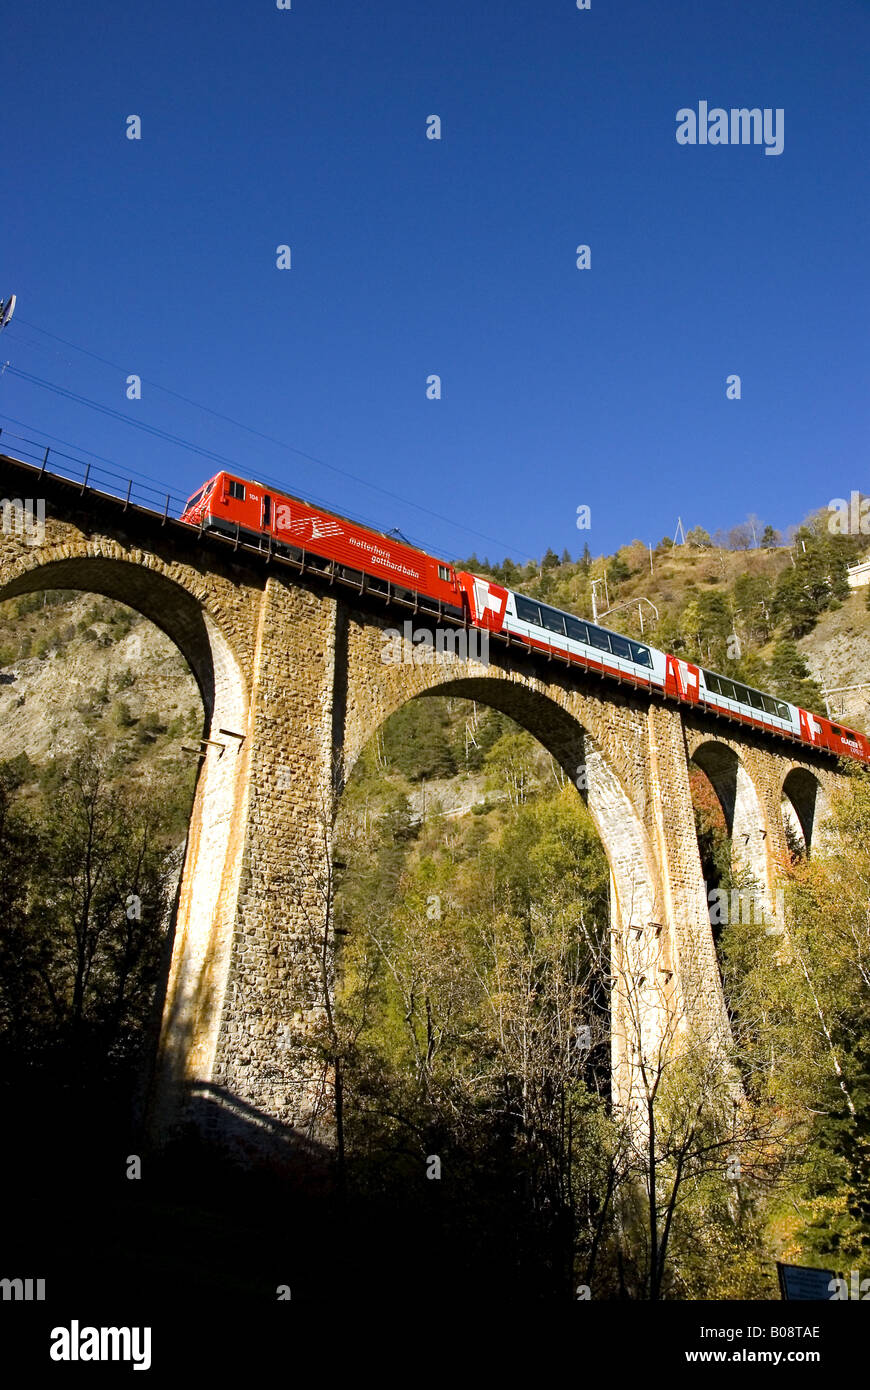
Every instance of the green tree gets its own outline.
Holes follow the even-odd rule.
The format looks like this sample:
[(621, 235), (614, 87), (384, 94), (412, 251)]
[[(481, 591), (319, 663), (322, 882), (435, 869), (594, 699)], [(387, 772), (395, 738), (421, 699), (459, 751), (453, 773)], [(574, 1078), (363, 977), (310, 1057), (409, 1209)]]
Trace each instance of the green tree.
[(735, 611), (743, 628), (753, 640), (763, 643), (767, 641), (772, 631), (773, 623), (771, 608), (773, 594), (771, 582), (767, 576), (742, 573), (735, 580), (731, 590)]
[(445, 728), (445, 719), (437, 701), (423, 699), (408, 702), (385, 726), (384, 735), (385, 754), (392, 765), (412, 781), (428, 778), (450, 777), (456, 770), (456, 763)]
[(794, 704), (810, 710), (818, 711), (824, 708), (824, 698), (820, 687), (811, 674), (806, 662), (792, 640), (781, 640), (774, 647), (769, 667), (775, 693)]
[(609, 562), (607, 568), (607, 574), (610, 582), (616, 584), (629, 578), (631, 574), (630, 568), (621, 555), (617, 554)]
[(796, 534), (797, 551), (793, 567), (784, 570), (777, 581), (773, 602), (773, 614), (781, 626), (785, 637), (797, 638), (808, 632), (833, 600), (840, 601), (849, 594), (846, 570), (851, 551), (847, 538), (835, 537), (803, 527)]
[(489, 784), (492, 788), (506, 791), (511, 803), (518, 806), (523, 804), (527, 799), (534, 780), (534, 740), (521, 729), (503, 734), (485, 754), (485, 763), (490, 772)]
[(693, 528), (687, 533), (686, 538), (687, 543), (696, 547), (702, 550), (709, 549), (712, 544), (710, 534), (700, 525)]
[(29, 857), (9, 857), (7, 897), (16, 906), (0, 958), (0, 1017), (3, 1047), (9, 1071), (36, 1065), (48, 1066), (56, 1076), (72, 1074), (79, 1085), (98, 1083), (137, 1064), (147, 1043), (163, 945), (166, 902), (166, 799), (158, 798), (152, 788), (128, 789), (112, 782), (109, 765), (87, 753), (54, 770), (52, 793), (29, 825), (7, 811), (6, 829), (14, 828), (19, 847), (28, 846)]

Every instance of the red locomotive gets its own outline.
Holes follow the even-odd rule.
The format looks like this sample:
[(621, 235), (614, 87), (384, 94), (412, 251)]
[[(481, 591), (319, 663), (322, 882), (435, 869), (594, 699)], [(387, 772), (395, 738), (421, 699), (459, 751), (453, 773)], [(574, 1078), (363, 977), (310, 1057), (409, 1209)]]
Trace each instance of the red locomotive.
[(223, 471), (207, 482), (187, 503), (180, 520), (261, 547), (264, 539), (270, 540), (273, 553), (296, 559), (307, 557), (338, 562), (346, 576), (375, 580), (367, 586), (378, 592), (378, 582), (433, 598), (463, 616), (462, 595), (453, 566), (391, 536), (370, 529), (255, 482), (239, 479)]

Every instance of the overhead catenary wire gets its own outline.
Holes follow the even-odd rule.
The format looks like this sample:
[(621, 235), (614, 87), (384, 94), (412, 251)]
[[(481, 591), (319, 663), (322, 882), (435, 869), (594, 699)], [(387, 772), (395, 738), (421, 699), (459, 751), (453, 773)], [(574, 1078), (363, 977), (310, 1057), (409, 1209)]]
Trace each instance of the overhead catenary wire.
[[(140, 374), (140, 381), (186, 404), (249, 434), (382, 495), (411, 508), (465, 534), (504, 548), (505, 553), (524, 554), (524, 547), (516, 546), (487, 534), (392, 491), (233, 418)], [(121, 423), (130, 425), (177, 447), (193, 452), (236, 471), (245, 472), (245, 466), (166, 431), (131, 416), (16, 368), (9, 364), (7, 370), (39, 387), (54, 392), (116, 420)], [(16, 316), (16, 322), (101, 363), (126, 377), (126, 369), (104, 357)], [(287, 487), (286, 483), (261, 472), (258, 479), (279, 489)], [(311, 497), (313, 501), (332, 510), (340, 510), (335, 504)], [(367, 521), (377, 529), (384, 529), (381, 522)]]

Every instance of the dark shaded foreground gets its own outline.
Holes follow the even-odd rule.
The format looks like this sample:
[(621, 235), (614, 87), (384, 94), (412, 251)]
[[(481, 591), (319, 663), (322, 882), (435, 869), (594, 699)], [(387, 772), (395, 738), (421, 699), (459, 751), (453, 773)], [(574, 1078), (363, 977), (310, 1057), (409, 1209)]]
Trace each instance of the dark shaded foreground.
[[(470, 1299), (571, 1300), (570, 1277), (534, 1248), (537, 1235), (515, 1193), (501, 1190), (497, 1174), (480, 1173), (478, 1182), (450, 1182), (449, 1160), (441, 1180), (426, 1179), (423, 1157), (397, 1178), (395, 1171), (379, 1183), (377, 1170), (354, 1174), (341, 1184), (332, 1154), (293, 1134), (284, 1135), (280, 1151), (263, 1125), (235, 1116), (233, 1147), (190, 1130), (159, 1152), (148, 1149), (125, 1119), (124, 1097), (102, 1094), (74, 1100), (63, 1092), (23, 1097), (4, 1093), (3, 1191), (6, 1195), (0, 1278), (44, 1278), (51, 1306), (62, 1319), (82, 1303), (159, 1309), (273, 1306), (285, 1286), (293, 1303), (463, 1303)], [(142, 1178), (126, 1177), (130, 1155), (141, 1157)], [(207, 1127), (214, 1102), (205, 1096), (198, 1120)]]
[[(310, 1145), (299, 1143), (301, 1161), (293, 1161), (293, 1135), (284, 1135), (285, 1151), (243, 1165), (222, 1146), (187, 1134), (159, 1154), (143, 1149), (126, 1123), (123, 1097), (29, 1097), (25, 1105), (6, 1088), (2, 1166), (4, 1210), (0, 1279), (45, 1279), (45, 1302), (0, 1301), (3, 1366), (29, 1378), (33, 1373), (114, 1384), (134, 1373), (132, 1365), (54, 1364), (49, 1354), (58, 1327), (149, 1328), (152, 1383), (174, 1385), (189, 1371), (197, 1383), (242, 1384), (261, 1370), (279, 1371), (287, 1384), (301, 1375), (364, 1365), (377, 1347), (396, 1369), (408, 1361), (433, 1375), (473, 1369), (484, 1354), (488, 1372), (516, 1379), (525, 1356), (538, 1376), (561, 1349), (585, 1376), (616, 1358), (623, 1373), (683, 1369), (692, 1350), (725, 1352), (733, 1374), (737, 1353), (818, 1351), (821, 1359), (808, 1367), (820, 1384), (852, 1364), (867, 1321), (862, 1304), (576, 1302), (562, 1270), (544, 1256), (551, 1244), (529, 1222), (515, 1193), (494, 1170), (464, 1184), (427, 1180), (423, 1164), (373, 1191), (376, 1174), (364, 1174), (369, 1194), (341, 1191), (329, 1154), (317, 1165)], [(235, 1138), (252, 1147), (264, 1129), (250, 1114)], [(125, 1177), (130, 1154), (142, 1156), (142, 1179)], [(775, 1330), (817, 1326), (813, 1341)], [(733, 1340), (710, 1336), (710, 1328), (743, 1330)]]

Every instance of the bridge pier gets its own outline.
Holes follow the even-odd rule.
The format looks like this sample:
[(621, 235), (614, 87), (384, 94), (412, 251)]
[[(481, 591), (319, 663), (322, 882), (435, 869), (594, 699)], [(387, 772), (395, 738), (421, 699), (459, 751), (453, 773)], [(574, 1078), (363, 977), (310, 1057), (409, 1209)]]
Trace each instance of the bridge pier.
[[(332, 727), (335, 686), (336, 600), (288, 583), (282, 575), (271, 575), (265, 584), (259, 617), (244, 744), (241, 750), (209, 748), (201, 781), (202, 796), (224, 757), (238, 759), (240, 792), (232, 807), (235, 820), (230, 862), (226, 863), (212, 926), (194, 934), (180, 911), (162, 1029), (152, 1126), (160, 1134), (189, 1119), (208, 1134), (243, 1148), (330, 1143), (332, 1134), (331, 1074), (323, 1046), (325, 988), (331, 988), (332, 937), (326, 908), (331, 870), (331, 818), (334, 801)], [(220, 869), (203, 842), (192, 836), (182, 884), (182, 905), (195, 900), (196, 884)]]

